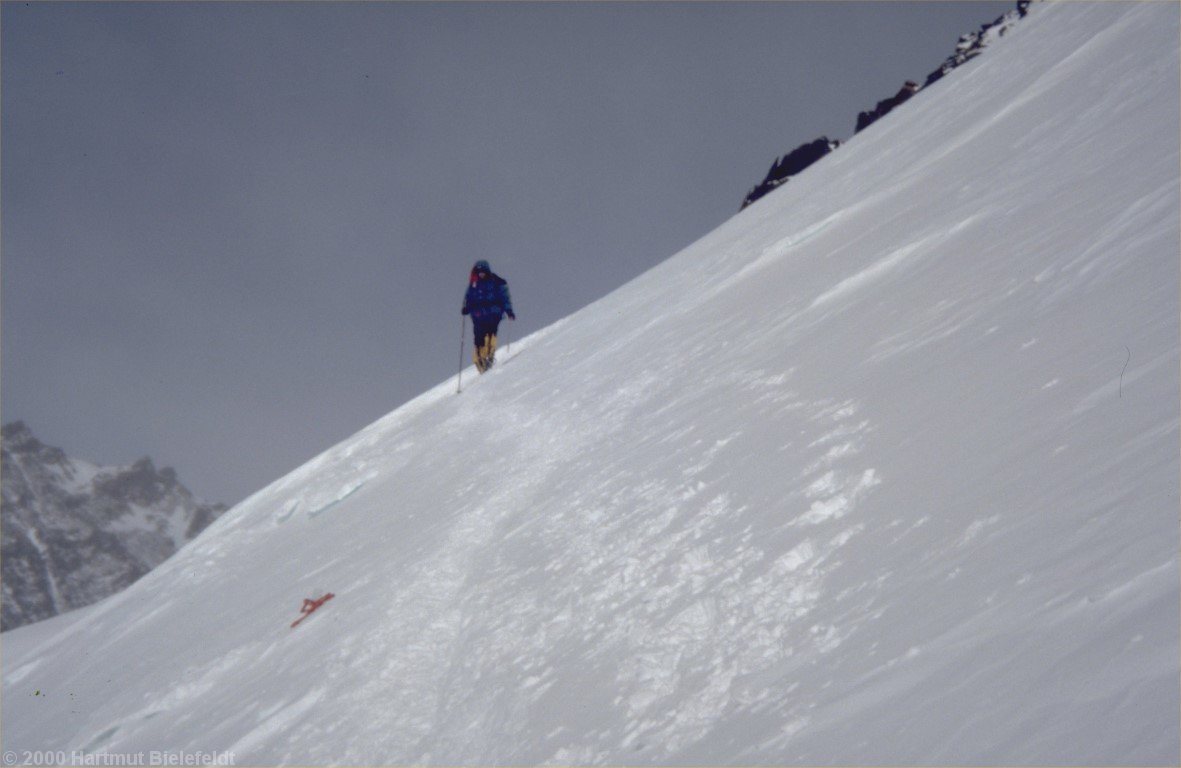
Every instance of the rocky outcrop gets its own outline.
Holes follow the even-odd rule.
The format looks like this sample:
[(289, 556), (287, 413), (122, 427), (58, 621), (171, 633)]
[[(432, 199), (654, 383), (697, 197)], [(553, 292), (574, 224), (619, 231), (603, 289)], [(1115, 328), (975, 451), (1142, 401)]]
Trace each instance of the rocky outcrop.
[(763, 181), (751, 190), (743, 201), (742, 208), (746, 207), (787, 181), (838, 147), (841, 142), (822, 137), (798, 147), (789, 153), (776, 159)]
[(61, 449), (43, 445), (21, 421), (3, 426), (0, 456), (2, 501), (0, 512), (0, 630), (6, 630), (95, 602), (128, 586), (163, 561), (208, 526), (227, 508), (201, 501), (180, 483), (174, 469), (157, 469), (147, 457), (126, 468), (105, 468), (68, 457)]
[(854, 133), (859, 132), (873, 123), (901, 104), (910, 99), (919, 89), (918, 84), (912, 81), (907, 81), (902, 88), (892, 97), (878, 102), (874, 109), (859, 113)]
[(883, 117), (893, 109), (906, 101), (923, 87), (931, 85), (956, 68), (980, 55), (989, 44), (1006, 33), (1016, 22), (1028, 13), (1029, 0), (1021, 0), (1015, 9), (982, 26), (979, 30), (961, 35), (957, 43), (955, 52), (942, 63), (939, 68), (930, 73), (921, 87), (913, 81), (908, 81), (895, 96), (879, 102), (873, 110), (861, 112), (858, 117), (854, 132), (859, 132)]
[[(854, 133), (862, 131), (914, 96), (919, 91), (937, 81), (957, 67), (981, 54), (990, 43), (1003, 35), (1020, 19), (1026, 15), (1032, 0), (1018, 0), (1015, 9), (982, 26), (979, 30), (961, 36), (954, 52), (935, 70), (929, 74), (922, 86), (913, 81), (907, 81), (896, 94), (877, 103), (873, 109), (860, 112), (856, 121)], [(764, 179), (747, 194), (740, 206), (744, 209), (782, 184), (841, 145), (839, 141), (823, 137), (796, 148), (787, 155), (777, 159)]]
[(955, 53), (948, 57), (939, 68), (930, 73), (927, 77), (923, 87), (929, 86), (959, 66), (980, 55), (989, 44), (1009, 31), (1016, 22), (1027, 15), (1031, 0), (1019, 0), (1015, 9), (982, 26), (979, 30), (961, 35), (957, 44)]

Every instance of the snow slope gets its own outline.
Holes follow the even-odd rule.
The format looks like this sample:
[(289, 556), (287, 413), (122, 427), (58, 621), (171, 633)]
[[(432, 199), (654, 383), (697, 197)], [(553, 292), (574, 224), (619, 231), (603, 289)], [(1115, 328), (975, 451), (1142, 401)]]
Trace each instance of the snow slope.
[[(922, 93), (803, 174), (641, 278), (512, 348), (511, 357), (456, 396), (448, 380), (235, 507), (185, 549), (126, 591), (93, 607), (3, 636), (4, 749), (231, 751), (238, 763), (1175, 764), (1179, 763), (1179, 401), (1179, 5), (1168, 3), (1044, 4), (980, 57)], [(302, 599), (337, 595), (293, 630)]]

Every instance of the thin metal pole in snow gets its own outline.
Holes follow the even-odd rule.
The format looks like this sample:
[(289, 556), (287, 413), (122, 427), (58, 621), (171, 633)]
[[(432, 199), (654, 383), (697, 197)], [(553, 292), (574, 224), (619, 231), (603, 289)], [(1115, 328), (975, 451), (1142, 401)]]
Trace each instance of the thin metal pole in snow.
[(459, 358), (459, 365), (457, 377), (457, 394), (461, 394), (462, 375), (464, 356), (466, 324), (466, 318), (461, 314), (461, 338)]

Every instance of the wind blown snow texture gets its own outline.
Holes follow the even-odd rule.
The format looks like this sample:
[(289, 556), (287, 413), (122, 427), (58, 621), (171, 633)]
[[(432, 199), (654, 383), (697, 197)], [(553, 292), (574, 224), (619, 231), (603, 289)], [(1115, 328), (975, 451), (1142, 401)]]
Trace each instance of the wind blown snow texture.
[[(649, 273), (571, 317), (513, 346), (511, 356), (456, 397), (450, 380), (248, 499), (134, 587), (96, 606), (4, 635), (4, 748), (104, 751), (231, 750), (239, 763), (1177, 764), (1179, 755), (1179, 302), (1178, 5), (1168, 3), (1039, 5), (1006, 38), (785, 186)], [(292, 630), (302, 600), (329, 591), (337, 597)]]

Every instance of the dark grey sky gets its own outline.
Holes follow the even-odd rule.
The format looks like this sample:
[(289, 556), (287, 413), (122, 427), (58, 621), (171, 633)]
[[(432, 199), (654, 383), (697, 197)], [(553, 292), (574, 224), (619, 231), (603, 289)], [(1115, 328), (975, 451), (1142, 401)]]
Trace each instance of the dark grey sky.
[(730, 217), (776, 156), (819, 136), (851, 138), (857, 113), (932, 70), (953, 51), (957, 37), (1011, 8), (1010, 2), (582, 3), (3, 3), (0, 7), (2, 269), (0, 417), (25, 420), (42, 439), (82, 458), (115, 465), (149, 454), (209, 500), (238, 501), (457, 370), (460, 303), (469, 264), (484, 257), (509, 281), (520, 321), (508, 329), (516, 338), (556, 321), (667, 258)]

